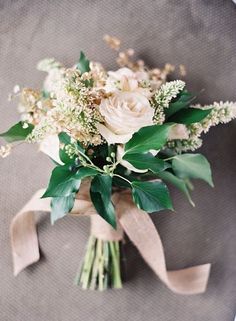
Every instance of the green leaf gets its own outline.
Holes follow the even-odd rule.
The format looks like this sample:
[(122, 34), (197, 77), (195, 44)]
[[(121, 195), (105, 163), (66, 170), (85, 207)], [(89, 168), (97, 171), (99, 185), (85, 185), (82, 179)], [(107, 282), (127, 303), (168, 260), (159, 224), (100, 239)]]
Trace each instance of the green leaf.
[(76, 174), (75, 172), (71, 170), (71, 166), (66, 165), (62, 166), (56, 166), (52, 172), (50, 180), (49, 185), (42, 198), (51, 197), (57, 197), (68, 196), (73, 193), (77, 192), (80, 186), (81, 180)]
[(187, 198), (192, 206), (196, 206), (195, 205), (191, 198), (189, 191), (187, 187), (187, 185), (184, 180), (179, 178), (170, 172), (166, 171), (159, 173), (158, 175), (160, 178), (168, 183), (170, 183), (175, 186), (186, 195)]
[(61, 132), (58, 136), (60, 143), (64, 145), (64, 146), (60, 148), (59, 152), (60, 160), (65, 164), (74, 164), (77, 157), (75, 154), (71, 159), (69, 156), (65, 151), (65, 146), (69, 145), (73, 145), (75, 144), (77, 149), (82, 152), (84, 152), (84, 149), (80, 146), (79, 142), (72, 143), (71, 141), (71, 137), (66, 133), (65, 132)]
[(90, 62), (86, 57), (84, 53), (81, 50), (80, 54), (80, 58), (78, 63), (77, 64), (76, 68), (80, 70), (81, 74), (86, 73), (84, 72), (89, 72), (90, 70), (90, 65), (89, 67)]
[(60, 143), (64, 145), (63, 147), (60, 147), (59, 154), (60, 160), (65, 164), (70, 164), (75, 162), (75, 157), (74, 157), (71, 159), (67, 153), (65, 151), (65, 146), (71, 143), (71, 138), (67, 133), (63, 132), (60, 132), (58, 136)]
[(23, 128), (23, 126), (24, 122), (20, 121), (9, 129), (9, 130), (5, 132), (0, 134), (0, 137), (3, 137), (7, 142), (12, 143), (10, 142), (25, 140), (27, 137), (32, 131), (34, 127), (32, 124), (28, 124), (28, 126), (27, 128)]
[(66, 145), (71, 144), (71, 137), (67, 134), (68, 133), (63, 132), (59, 133), (58, 137), (60, 142), (61, 143)]
[(188, 124), (196, 123), (202, 121), (205, 117), (209, 115), (212, 110), (213, 109), (205, 109), (207, 110), (202, 109), (192, 108), (187, 108), (189, 109), (184, 109), (175, 114), (167, 120), (169, 121), (177, 123), (185, 124), (190, 125)]
[(143, 170), (147, 169), (153, 172), (154, 173), (158, 173), (166, 169), (171, 166), (166, 162), (165, 162), (161, 159), (159, 159), (155, 157), (150, 153), (143, 154), (139, 153), (136, 153), (132, 154), (125, 154), (123, 157), (123, 159), (127, 161), (135, 167), (135, 168)]
[(80, 167), (78, 171), (75, 176), (75, 178), (83, 180), (82, 179), (89, 177), (92, 177), (97, 175), (100, 173), (95, 169), (87, 167)]
[(138, 132), (134, 133), (132, 137), (125, 145), (125, 150), (126, 154), (142, 152), (141, 153), (147, 152), (151, 150), (158, 150), (162, 148), (166, 143), (170, 129), (173, 125), (174, 124), (167, 123), (169, 124), (159, 125), (154, 125), (141, 128)]
[(79, 189), (81, 181), (83, 178), (94, 176), (98, 174), (98, 171), (94, 169), (85, 167), (81, 167), (76, 171), (73, 170), (73, 166), (69, 165), (66, 165), (62, 166), (57, 166), (53, 171), (50, 180), (49, 185), (42, 198), (51, 197), (57, 197), (68, 196), (73, 193), (76, 193)]
[(172, 167), (174, 171), (177, 176), (183, 179), (188, 178), (192, 178), (201, 179), (207, 182), (210, 186), (214, 186), (213, 184), (211, 170), (210, 165), (206, 158), (203, 155), (199, 154), (185, 154), (181, 155), (178, 155), (174, 157), (172, 163)]
[(90, 192), (90, 196), (95, 208), (100, 216), (102, 217), (110, 224), (115, 228), (116, 228), (116, 219), (115, 210), (111, 200), (112, 188), (112, 179), (110, 176), (106, 175), (99, 175), (95, 176), (91, 183)]
[(65, 146), (59, 149), (59, 156), (61, 161), (65, 164), (74, 164), (76, 159), (76, 156), (71, 157), (73, 158), (69, 157), (69, 156), (65, 151)]
[(132, 184), (132, 191), (133, 199), (137, 206), (141, 209), (151, 213), (153, 212), (162, 210), (167, 209), (173, 209), (172, 204), (167, 186), (162, 182), (157, 181), (155, 182), (147, 182), (133, 181)]
[(54, 224), (55, 221), (63, 217), (73, 209), (75, 198), (75, 194), (72, 194), (65, 197), (58, 197), (52, 198), (51, 203), (51, 216), (50, 214), (51, 220), (51, 224)]
[(195, 97), (195, 96), (185, 90), (183, 90), (179, 95), (176, 100), (170, 103), (168, 108), (167, 108), (164, 110), (166, 118), (169, 122), (169, 117), (170, 117), (182, 109), (188, 107), (191, 102)]

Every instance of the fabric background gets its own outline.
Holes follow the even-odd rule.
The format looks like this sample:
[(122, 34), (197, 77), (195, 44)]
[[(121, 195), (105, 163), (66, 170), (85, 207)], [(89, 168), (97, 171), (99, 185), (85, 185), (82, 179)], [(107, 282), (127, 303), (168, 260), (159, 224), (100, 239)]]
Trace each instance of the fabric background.
[[(213, 264), (208, 288), (205, 294), (192, 296), (182, 296), (171, 293), (157, 278), (144, 262), (129, 241), (126, 245), (128, 271), (127, 280), (122, 291), (108, 291), (104, 293), (84, 291), (73, 285), (73, 278), (82, 258), (89, 231), (89, 221), (85, 218), (77, 219), (68, 217), (51, 226), (47, 215), (39, 214), (39, 236), (42, 255), (41, 261), (20, 274), (17, 278), (13, 278), (8, 227), (13, 217), (37, 189), (46, 186), (52, 164), (45, 156), (35, 152), (37, 147), (20, 145), (11, 157), (0, 161), (0, 300), (0, 321), (49, 321), (101, 320), (106, 321), (143, 320), (174, 321), (232, 321), (236, 310), (236, 268), (235, 235), (236, 177), (236, 151), (235, 147), (236, 121), (213, 129), (206, 138), (202, 150), (212, 164), (215, 186), (214, 190), (203, 183), (197, 182), (193, 197), (197, 206), (193, 209), (179, 192), (171, 190), (176, 212), (165, 212), (151, 215), (163, 239), (168, 268), (175, 269), (208, 262)], [(205, 91), (199, 97), (200, 102), (205, 103), (215, 100), (236, 100), (236, 7), (231, 0), (199, 0), (183, 1), (165, 0), (67, 1), (25, 0), (13, 1), (1, 0), (0, 5), (0, 132), (18, 120), (15, 103), (9, 103), (6, 97), (16, 83), (38, 87), (45, 76), (34, 69), (37, 61), (45, 57), (54, 57), (69, 65), (77, 60), (81, 49), (92, 59), (100, 61), (108, 68), (116, 68), (113, 52), (103, 44), (102, 38), (105, 32), (122, 38), (125, 47), (131, 47), (152, 66), (157, 65), (162, 66), (166, 61), (175, 64), (185, 63), (188, 73), (186, 79), (189, 89), (198, 92), (204, 87)]]

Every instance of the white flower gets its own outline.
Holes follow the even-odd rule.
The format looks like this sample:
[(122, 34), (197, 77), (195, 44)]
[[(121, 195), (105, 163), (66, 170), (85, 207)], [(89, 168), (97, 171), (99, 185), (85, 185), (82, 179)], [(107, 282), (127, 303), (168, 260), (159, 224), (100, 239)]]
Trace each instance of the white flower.
[(64, 68), (57, 69), (55, 68), (56, 69), (51, 69), (48, 73), (47, 77), (45, 79), (43, 87), (45, 91), (51, 93), (51, 95), (56, 95), (61, 88), (61, 85), (64, 78), (65, 70)]
[(141, 71), (135, 72), (128, 68), (121, 68), (116, 71), (109, 71), (108, 73), (108, 77), (106, 81), (105, 90), (109, 93), (113, 93), (121, 91), (126, 92), (137, 92), (142, 94), (147, 97), (151, 97), (151, 93), (148, 88), (144, 88), (140, 86), (141, 82), (149, 80), (148, 75), (145, 71)]
[(57, 135), (51, 135), (49, 136), (48, 136), (40, 143), (39, 150), (47, 155), (59, 164), (62, 165), (64, 165), (63, 164), (60, 159), (59, 154), (60, 145), (59, 144), (59, 139)]
[(141, 128), (145, 126), (152, 125), (153, 121), (154, 109), (150, 105), (149, 100), (141, 94), (130, 92), (125, 92), (114, 95), (113, 97), (102, 100), (99, 109), (101, 114), (104, 118), (104, 124), (98, 124), (97, 127), (102, 136), (107, 140), (108, 144), (112, 144), (119, 143), (124, 144), (131, 138), (133, 134)]

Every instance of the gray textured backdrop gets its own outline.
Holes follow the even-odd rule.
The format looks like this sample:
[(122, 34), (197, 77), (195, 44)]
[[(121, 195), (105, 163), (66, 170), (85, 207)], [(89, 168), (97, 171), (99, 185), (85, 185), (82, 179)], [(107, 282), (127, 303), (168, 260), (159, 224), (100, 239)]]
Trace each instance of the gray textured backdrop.
[[(236, 161), (235, 139), (236, 135), (236, 122), (213, 129), (206, 138), (203, 151), (212, 164), (215, 184), (214, 190), (202, 183), (197, 183), (193, 196), (197, 206), (194, 210), (178, 192), (172, 191), (176, 213), (168, 212), (152, 215), (163, 239), (169, 270), (207, 262), (213, 262), (212, 274), (206, 294), (186, 297), (171, 293), (143, 262), (135, 248), (128, 242), (125, 248), (129, 268), (128, 279), (123, 291), (109, 291), (105, 293), (85, 292), (71, 284), (83, 254), (89, 227), (87, 219), (64, 218), (51, 228), (48, 216), (40, 215), (39, 236), (43, 259), (14, 279), (12, 272), (8, 227), (13, 216), (37, 189), (45, 186), (52, 166), (49, 160), (39, 153), (31, 153), (37, 149), (32, 146), (20, 146), (10, 158), (0, 161), (0, 230), (0, 305), (0, 321), (62, 321), (89, 320), (122, 321), (127, 320), (190, 321), (232, 321), (236, 308), (236, 255), (235, 251)], [(105, 32), (123, 38), (125, 45), (136, 49), (139, 56), (145, 58), (150, 65), (162, 65), (167, 61), (175, 64), (184, 63), (188, 70), (187, 81), (191, 90), (198, 91), (205, 87), (205, 91), (200, 97), (201, 103), (216, 100), (236, 99), (235, 89), (236, 85), (236, 7), (231, 0), (208, 0), (176, 1), (172, 0), (94, 1), (1, 1), (0, 8), (0, 132), (18, 120), (14, 104), (7, 102), (7, 95), (15, 83), (39, 87), (43, 75), (36, 72), (34, 67), (40, 58), (53, 56), (70, 65), (78, 58), (81, 48), (92, 59), (100, 60), (108, 68), (115, 67), (113, 53), (103, 44), (102, 37)]]

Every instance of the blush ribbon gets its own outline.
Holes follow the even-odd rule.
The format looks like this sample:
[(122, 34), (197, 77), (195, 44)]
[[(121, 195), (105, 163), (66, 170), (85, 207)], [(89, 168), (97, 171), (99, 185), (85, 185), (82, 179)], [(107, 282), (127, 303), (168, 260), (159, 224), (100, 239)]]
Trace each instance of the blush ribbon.
[[(98, 226), (93, 227), (91, 231), (96, 230), (96, 237), (109, 240), (119, 239), (123, 230), (136, 247), (145, 261), (154, 272), (169, 289), (176, 293), (183, 294), (194, 294), (203, 293), (206, 289), (210, 271), (211, 264), (205, 264), (183, 269), (172, 271), (167, 271), (164, 252), (162, 242), (157, 230), (150, 217), (146, 212), (136, 207), (132, 200), (130, 192), (127, 191), (113, 194), (113, 202), (115, 206), (119, 228), (118, 232), (107, 228), (100, 230)], [(34, 212), (50, 212), (50, 199), (40, 199), (45, 190), (39, 190), (17, 215), (12, 219), (10, 230), (13, 260), (14, 274), (15, 276), (28, 266), (36, 262), (40, 259), (38, 240)], [(69, 214), (80, 216), (97, 215), (89, 196), (88, 190), (84, 189), (78, 195), (73, 208)]]

